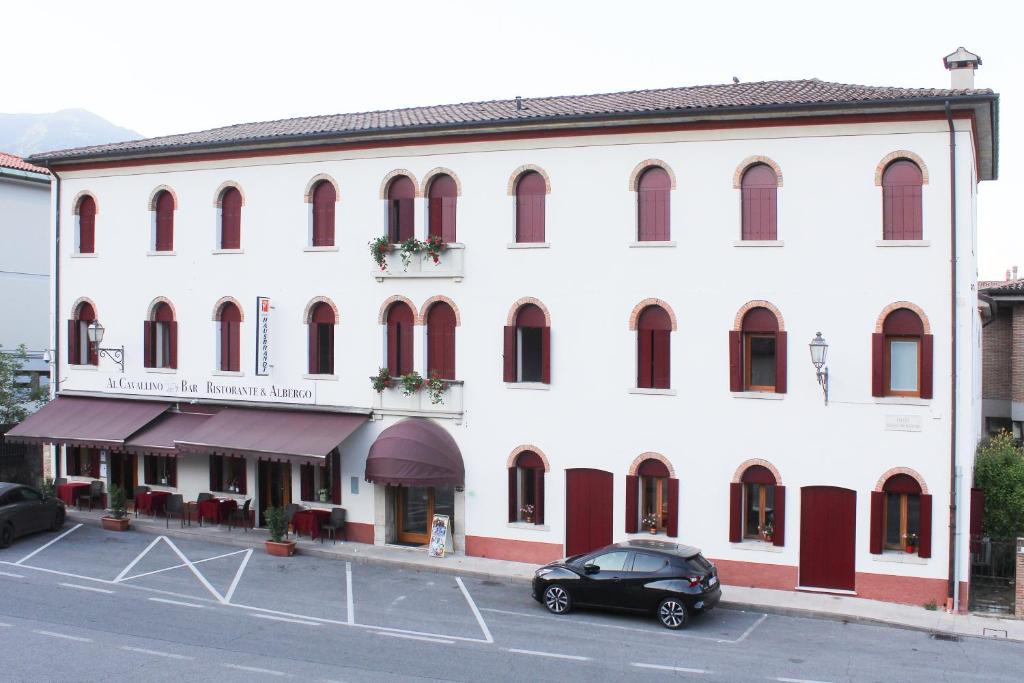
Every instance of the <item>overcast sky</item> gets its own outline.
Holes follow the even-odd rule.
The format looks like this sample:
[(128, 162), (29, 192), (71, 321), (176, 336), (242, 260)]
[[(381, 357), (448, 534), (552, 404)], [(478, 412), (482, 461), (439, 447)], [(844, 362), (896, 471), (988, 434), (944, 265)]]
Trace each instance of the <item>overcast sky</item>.
[(1021, 90), (1024, 85), (1023, 10), (1012, 0), (959, 2), (864, 1), (848, 3), (731, 0), (713, 7), (695, 2), (514, 1), (256, 2), (178, 0), (174, 3), (41, 0), (3, 4), (4, 65), (0, 69), (0, 112), (43, 112), (79, 106), (147, 136), (199, 130), (240, 122), (509, 97), (571, 94), (729, 82), (734, 75), (745, 81), (815, 77), (838, 82), (916, 87), (948, 87), (949, 77), (940, 59), (961, 44), (984, 59), (975, 84), (1000, 92), (1000, 180), (981, 184), (979, 192), (980, 265), (982, 278), (1001, 278), (1007, 266), (1024, 264), (1024, 221), (1011, 208), (1024, 188), (1020, 160), (1022, 149)]

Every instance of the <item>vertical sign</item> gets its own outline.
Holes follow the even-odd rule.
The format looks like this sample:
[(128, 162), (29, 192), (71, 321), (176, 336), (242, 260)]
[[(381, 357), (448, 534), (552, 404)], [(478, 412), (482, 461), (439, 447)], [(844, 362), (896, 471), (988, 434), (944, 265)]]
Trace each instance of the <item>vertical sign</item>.
[(431, 532), (428, 548), (428, 555), (431, 557), (444, 557), (446, 552), (453, 547), (449, 516), (445, 515), (435, 514), (432, 519)]
[(266, 376), (270, 374), (270, 352), (269, 335), (270, 313), (271, 309), (269, 297), (257, 297), (257, 347), (255, 375), (260, 376)]

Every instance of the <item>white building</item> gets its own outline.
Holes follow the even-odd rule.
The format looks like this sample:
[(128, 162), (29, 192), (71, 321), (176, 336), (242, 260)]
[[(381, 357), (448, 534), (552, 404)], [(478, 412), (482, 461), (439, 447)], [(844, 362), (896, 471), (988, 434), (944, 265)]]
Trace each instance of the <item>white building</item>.
[[(946, 602), (950, 586), (963, 601), (968, 559), (965, 506), (958, 507), (952, 550), (945, 506), (962, 501), (979, 429), (975, 203), (977, 182), (996, 178), (998, 97), (989, 90), (875, 88), (808, 80), (710, 86), (575, 97), (524, 99), (279, 121), (40, 155), (59, 180), (55, 203), (61, 279), (55, 302), (60, 398), (16, 430), (20, 437), (65, 444), (60, 471), (195, 497), (210, 490), (264, 507), (292, 502), (347, 509), (349, 541), (423, 544), (434, 512), (452, 516), (457, 552), (539, 562), (654, 530), (702, 548), (727, 583), (834, 591), (910, 603)], [(405, 397), (395, 379), (378, 394), (370, 384), (382, 366), (394, 375), (431, 369), (454, 379), (435, 405), (426, 389)], [(377, 267), (366, 245), (432, 235), (448, 245), (436, 263), (423, 251), (404, 266), (396, 246)], [(827, 404), (806, 348), (820, 330), (829, 344)], [(97, 318), (105, 330), (98, 354), (84, 339)], [(258, 297), (269, 297), (268, 341), (263, 346)], [(94, 250), (82, 254), (81, 224), (95, 223)], [(950, 61), (958, 78), (979, 60)], [(123, 346), (123, 371), (111, 358)]]

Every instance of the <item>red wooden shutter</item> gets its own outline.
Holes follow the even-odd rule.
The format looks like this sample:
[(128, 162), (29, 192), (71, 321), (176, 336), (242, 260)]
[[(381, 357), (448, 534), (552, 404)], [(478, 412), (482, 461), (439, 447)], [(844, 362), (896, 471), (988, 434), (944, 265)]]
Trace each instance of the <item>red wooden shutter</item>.
[(679, 493), (679, 480), (676, 478), (668, 478), (668, 512), (667, 537), (678, 537)]
[(918, 555), (922, 558), (930, 558), (932, 553), (932, 496), (928, 494), (923, 494), (919, 496), (919, 513), (920, 511), (919, 523)]
[(173, 320), (168, 323), (169, 333), (169, 367), (173, 369), (177, 369), (177, 341), (178, 337), (177, 322)]
[(651, 372), (652, 386), (656, 388), (669, 389), (671, 385), (670, 378), (670, 330), (654, 330), (652, 334), (652, 368)]
[(78, 456), (78, 447), (67, 446), (65, 450), (66, 469), (68, 476), (80, 476), (80, 464)]
[(442, 240), (446, 243), (452, 243), (457, 241), (456, 221), (457, 211), (457, 196), (445, 197), (442, 201)]
[(151, 368), (155, 367), (155, 322), (146, 320), (144, 323), (144, 367)]
[(317, 323), (311, 322), (307, 324), (308, 332), (308, 374), (317, 374), (320, 372), (319, 365), (319, 342), (317, 332)]
[(870, 535), (869, 552), (873, 554), (881, 554), (883, 550), (884, 534), (884, 514), (885, 496), (884, 492), (872, 491), (871, 498)]
[(341, 503), (342, 496), (341, 489), (341, 453), (336, 449), (330, 453), (331, 465), (331, 502), (336, 505)]
[(243, 494), (243, 495), (247, 493), (247, 468), (245, 458), (236, 458), (235, 461), (236, 465), (235, 472), (235, 477), (237, 480), (239, 488), (239, 493)]
[(931, 399), (933, 395), (933, 335), (925, 334), (921, 338), (921, 356), (920, 360), (921, 368), (921, 374), (920, 397), (924, 399)]
[(413, 343), (413, 325), (411, 317), (408, 321), (404, 321), (399, 325), (400, 337), (400, 354), (399, 363), (402, 374), (410, 373), (414, 370)]
[(635, 533), (638, 531), (639, 513), (638, 503), (639, 485), (639, 477), (634, 475), (627, 475), (626, 479), (625, 514), (625, 529), (626, 533)]
[(68, 333), (67, 337), (68, 351), (68, 364), (73, 365), (80, 364), (79, 356), (80, 344), (78, 337), (78, 320), (68, 320)]
[(729, 331), (729, 377), (730, 391), (737, 392), (743, 391), (742, 354), (742, 334), (738, 331)]
[(337, 197), (333, 184), (323, 179), (316, 186), (313, 193), (313, 246), (333, 246), (335, 230), (335, 204)]
[(544, 242), (545, 236), (545, 204), (546, 184), (543, 178), (539, 173), (530, 171), (520, 177), (516, 187), (516, 241), (521, 243), (528, 242)]
[(314, 466), (308, 463), (304, 463), (300, 465), (300, 496), (303, 501), (311, 501), (315, 500), (314, 482)]
[(168, 485), (171, 487), (177, 487), (177, 460), (175, 457), (167, 456)]
[(94, 253), (95, 217), (96, 208), (94, 200), (90, 197), (86, 196), (81, 201), (79, 205), (79, 253)]
[(654, 330), (637, 329), (637, 388), (653, 388), (653, 344)]
[(234, 321), (229, 323), (230, 329), (229, 361), (230, 371), (240, 371), (240, 322)]
[(154, 246), (156, 251), (173, 251), (173, 219), (175, 206), (173, 196), (168, 191), (163, 191), (158, 197), (156, 203), (156, 233)]
[(92, 449), (90, 452), (90, 476), (95, 479), (100, 479), (100, 454), (98, 450)]
[(398, 223), (397, 227), (398, 231), (398, 242), (403, 242), (414, 236), (414, 200), (410, 198), (397, 200), (398, 219)]
[(550, 328), (545, 326), (541, 328), (541, 382), (547, 384), (551, 384), (551, 345)]
[(508, 522), (513, 523), (518, 520), (518, 470), (515, 466), (508, 468)]
[(774, 486), (774, 518), (773, 545), (781, 547), (785, 545), (785, 486)]
[(513, 326), (504, 326), (504, 333), (503, 362), (503, 382), (513, 383), (517, 381), (516, 342), (516, 328)]
[(210, 467), (209, 483), (211, 491), (223, 491), (222, 470), (222, 457), (215, 455), (209, 455), (209, 469)]
[(737, 543), (742, 541), (742, 518), (743, 514), (742, 505), (742, 495), (743, 483), (730, 483), (729, 529), (729, 542)]
[(776, 334), (776, 366), (775, 393), (787, 393), (787, 333), (779, 330)]
[(544, 488), (545, 470), (542, 468), (536, 468), (532, 470), (535, 478), (535, 522), (539, 525), (544, 524)]
[(242, 198), (240, 192), (234, 188), (229, 188), (222, 194), (221, 209), (221, 249), (240, 249), (240, 226)]
[(428, 235), (432, 237), (439, 237), (443, 239), (443, 200), (441, 196), (430, 197), (428, 201)]
[(885, 389), (884, 384), (884, 354), (885, 341), (884, 334), (880, 333), (872, 333), (872, 343), (871, 360), (872, 358), (871, 373), (872, 396), (879, 397), (884, 396)]
[(144, 482), (147, 484), (152, 484), (156, 483), (155, 468), (155, 456), (149, 455), (144, 455)]

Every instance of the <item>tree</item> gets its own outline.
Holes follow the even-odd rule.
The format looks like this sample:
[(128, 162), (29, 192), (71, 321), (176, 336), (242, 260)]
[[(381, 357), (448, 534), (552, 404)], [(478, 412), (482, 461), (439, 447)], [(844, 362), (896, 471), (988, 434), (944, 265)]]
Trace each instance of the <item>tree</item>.
[(0, 424), (8, 424), (17, 423), (25, 419), (30, 409), (45, 402), (47, 398), (47, 392), (46, 388), (28, 389), (18, 386), (16, 380), (20, 371), (28, 360), (26, 345), (21, 344), (14, 353), (3, 352), (0, 348)]
[(1024, 451), (1016, 442), (1010, 433), (1004, 431), (982, 441), (979, 445), (976, 456), (974, 478), (975, 486), (984, 491), (984, 533), (992, 537), (1010, 538), (1024, 533)]

